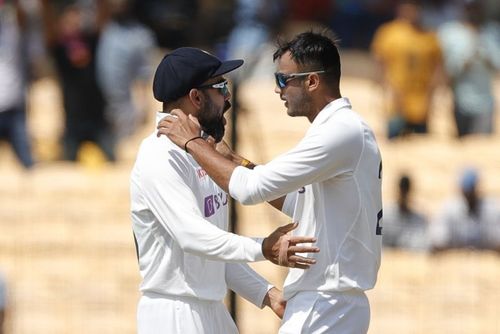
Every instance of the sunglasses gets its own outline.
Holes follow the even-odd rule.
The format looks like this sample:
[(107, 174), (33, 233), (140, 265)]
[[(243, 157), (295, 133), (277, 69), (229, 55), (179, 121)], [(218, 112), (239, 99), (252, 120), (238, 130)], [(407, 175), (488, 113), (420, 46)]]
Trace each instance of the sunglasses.
[(227, 97), (229, 94), (228, 81), (226, 80), (223, 81), (218, 83), (205, 85), (199, 86), (198, 89), (204, 89), (211, 88), (218, 89), (221, 94), (225, 97)]
[(323, 70), (318, 70), (320, 71), (303, 72), (286, 74), (278, 72), (274, 73), (276, 84), (280, 89), (281, 89), (285, 88), (288, 82), (297, 78), (307, 76), (307, 75), (316, 73), (317, 74), (325, 73), (327, 71)]

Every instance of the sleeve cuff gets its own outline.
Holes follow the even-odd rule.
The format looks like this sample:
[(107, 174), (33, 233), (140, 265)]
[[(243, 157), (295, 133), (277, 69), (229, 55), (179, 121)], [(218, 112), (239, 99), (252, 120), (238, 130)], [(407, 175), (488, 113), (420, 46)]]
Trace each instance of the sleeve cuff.
[(265, 238), (252, 238), (256, 243), (258, 246), (258, 252), (256, 252), (255, 261), (262, 261), (266, 260), (263, 254), (262, 250), (262, 246), (264, 239)]

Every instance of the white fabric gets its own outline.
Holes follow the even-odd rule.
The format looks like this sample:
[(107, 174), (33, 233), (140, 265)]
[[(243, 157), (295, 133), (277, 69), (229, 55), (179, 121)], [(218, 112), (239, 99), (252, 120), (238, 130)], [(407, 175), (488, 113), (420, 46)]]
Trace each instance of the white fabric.
[(408, 212), (402, 210), (396, 202), (384, 209), (383, 245), (387, 247), (391, 247), (411, 250), (416, 251), (425, 251), (429, 249), (430, 245), (428, 233), (427, 229), (428, 225), (427, 220), (424, 215), (412, 210)]
[(466, 23), (453, 21), (443, 24), (438, 31), (438, 35), (443, 51), (444, 63), (448, 74), (451, 78), (452, 87), (455, 97), (455, 103), (460, 107), (462, 112), (471, 115), (494, 112), (494, 106), (493, 81), (496, 71), (500, 70), (500, 24), (492, 22), (486, 23), (477, 29)]
[[(191, 157), (165, 137), (158, 138), (154, 132), (142, 142), (131, 176), (131, 203), (133, 232), (137, 241), (140, 271), (143, 279), (139, 290), (144, 293), (151, 292), (166, 296), (190, 296), (205, 300), (219, 301), (224, 298), (226, 291), (226, 278), (237, 291), (241, 292), (260, 308), (262, 299), (269, 288), (268, 282), (256, 275), (247, 265), (227, 266), (225, 262), (246, 262), (264, 260), (261, 249), (262, 240), (239, 236), (225, 231), (228, 227), (227, 214), (228, 196), (207, 175)], [(239, 277), (243, 282), (235, 283), (233, 277)], [(158, 113), (157, 122), (166, 115)]]
[(273, 287), (273, 285), (268, 284), (265, 280), (245, 263), (226, 263), (226, 270), (225, 275), (227, 287), (234, 292), (252, 303), (261, 309), (264, 305), (262, 304), (267, 291)]
[(433, 247), (442, 248), (463, 248), (467, 247), (481, 249), (493, 249), (495, 250), (500, 248), (500, 225), (499, 223), (500, 211), (495, 200), (488, 198), (484, 198), (479, 202), (478, 207), (479, 216), (475, 216), (470, 214), (468, 205), (464, 197), (462, 196), (447, 201), (429, 228), (429, 237)]
[(348, 99), (342, 98), (329, 103), (318, 115), (304, 137), (296, 147), (266, 164), (258, 166), (253, 170), (237, 167), (230, 178), (229, 191), (232, 197), (245, 204), (253, 204), (278, 198), (290, 192), (284, 203), (283, 212), (293, 218), (296, 205), (297, 189), (304, 194), (299, 197), (305, 202), (297, 207), (302, 209), (299, 226), (292, 234), (299, 235), (316, 236), (320, 253), (312, 255), (318, 262), (307, 270), (291, 269), (284, 285), (285, 298), (289, 298), (299, 291), (339, 291), (353, 289), (367, 290), (374, 287), (380, 262), (381, 250), (381, 235), (376, 234), (377, 227), (381, 227), (382, 202), (381, 197), (381, 158), (373, 132), (363, 120), (352, 110)]
[(177, 297), (167, 298), (151, 294), (147, 294), (142, 296), (139, 302), (137, 315), (138, 330), (138, 334), (227, 334), (237, 334), (238, 331), (224, 304), (220, 301), (203, 301), (189, 297)]
[(368, 329), (370, 316), (370, 312), (368, 300), (364, 292), (357, 290), (332, 293), (316, 292), (312, 291), (300, 292), (288, 301), (279, 334), (323, 334), (330, 333), (335, 334), (339, 333), (346, 334), (359, 334), (366, 333)]

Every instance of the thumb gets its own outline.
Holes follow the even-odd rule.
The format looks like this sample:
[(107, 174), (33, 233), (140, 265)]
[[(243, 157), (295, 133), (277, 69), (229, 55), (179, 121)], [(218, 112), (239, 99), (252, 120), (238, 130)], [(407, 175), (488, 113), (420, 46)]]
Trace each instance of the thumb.
[(287, 233), (297, 228), (298, 227), (298, 223), (294, 222), (292, 223), (290, 223), (281, 227), (281, 231), (285, 233)]

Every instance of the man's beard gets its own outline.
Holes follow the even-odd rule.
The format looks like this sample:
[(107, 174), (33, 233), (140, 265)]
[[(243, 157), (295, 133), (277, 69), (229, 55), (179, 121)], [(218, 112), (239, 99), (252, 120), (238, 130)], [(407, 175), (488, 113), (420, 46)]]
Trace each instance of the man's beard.
[(224, 107), (222, 114), (220, 118), (209, 118), (206, 116), (218, 114), (217, 110), (217, 106), (212, 102), (210, 98), (207, 98), (205, 107), (198, 118), (198, 120), (201, 126), (203, 131), (214, 138), (217, 144), (223, 139), (225, 131), (224, 118), (223, 113), (231, 107), (230, 101), (226, 101)]

